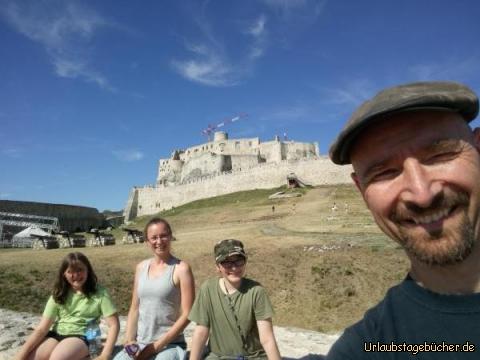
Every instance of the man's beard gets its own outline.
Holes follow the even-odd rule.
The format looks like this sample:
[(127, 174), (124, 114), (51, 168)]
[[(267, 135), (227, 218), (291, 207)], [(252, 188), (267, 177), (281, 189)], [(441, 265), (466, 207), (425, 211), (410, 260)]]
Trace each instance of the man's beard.
[[(442, 266), (455, 264), (463, 261), (469, 256), (473, 249), (475, 241), (473, 226), (468, 216), (467, 211), (469, 203), (468, 193), (449, 190), (447, 195), (443, 192), (437, 195), (428, 208), (421, 208), (413, 204), (407, 204), (404, 208), (398, 207), (391, 218), (399, 224), (399, 242), (403, 246), (407, 253), (423, 263), (430, 266), (437, 265)], [(418, 217), (437, 212), (443, 209), (451, 209), (453, 206), (458, 208), (453, 211), (461, 212), (455, 216), (461, 216), (460, 221), (456, 226), (442, 227), (440, 230), (428, 232), (420, 236), (413, 233), (411, 228), (402, 225), (402, 220)]]

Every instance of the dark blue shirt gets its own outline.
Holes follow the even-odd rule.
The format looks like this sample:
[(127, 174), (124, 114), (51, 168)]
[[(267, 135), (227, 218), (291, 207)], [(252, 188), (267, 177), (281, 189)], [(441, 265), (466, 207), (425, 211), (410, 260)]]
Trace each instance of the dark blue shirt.
[(465, 359), (480, 359), (480, 294), (462, 295), (444, 295), (435, 293), (419, 286), (409, 275), (402, 283), (390, 289), (383, 300), (373, 308), (367, 311), (363, 319), (347, 329), (334, 345), (327, 356), (327, 360), (355, 360), (370, 359), (395, 360), (414, 359), (418, 360)]

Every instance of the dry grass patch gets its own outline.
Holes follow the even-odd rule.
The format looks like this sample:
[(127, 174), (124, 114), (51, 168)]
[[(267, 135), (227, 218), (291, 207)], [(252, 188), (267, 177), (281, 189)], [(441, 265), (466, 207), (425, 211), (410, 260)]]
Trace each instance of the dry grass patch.
[[(274, 320), (279, 325), (292, 326), (327, 332), (336, 332), (360, 319), (365, 311), (380, 300), (387, 289), (405, 276), (408, 262), (404, 254), (376, 228), (361, 198), (352, 186), (321, 187), (305, 191), (302, 197), (271, 201), (266, 198), (279, 189), (244, 192), (192, 203), (161, 214), (171, 222), (178, 240), (172, 243), (174, 253), (191, 264), (198, 287), (206, 278), (216, 275), (212, 252), (214, 243), (224, 238), (238, 238), (244, 242), (250, 257), (247, 269), (248, 276), (262, 283), (270, 294), (276, 313)], [(0, 307), (4, 308), (41, 313), (52, 286), (60, 260), (71, 250), (58, 249), (45, 251), (21, 250), (0, 250)], [(135, 264), (151, 255), (144, 244), (120, 245), (123, 231), (115, 230), (117, 246), (79, 249), (90, 258), (101, 283), (109, 289), (121, 313), (125, 315), (129, 307)], [(150, 217), (143, 217), (131, 226), (141, 229)], [(330, 210), (334, 201), (339, 208), (335, 211)], [(275, 203), (275, 213), (270, 209)]]

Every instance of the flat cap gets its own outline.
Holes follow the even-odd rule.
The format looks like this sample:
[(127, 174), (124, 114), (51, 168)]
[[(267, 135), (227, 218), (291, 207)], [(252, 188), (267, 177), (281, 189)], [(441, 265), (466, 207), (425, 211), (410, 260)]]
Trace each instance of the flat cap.
[(468, 122), (472, 121), (478, 114), (479, 102), (477, 95), (469, 88), (462, 84), (454, 82), (415, 82), (388, 88), (378, 93), (372, 99), (365, 102), (354, 112), (330, 148), (329, 154), (332, 161), (338, 165), (350, 164), (350, 150), (359, 134), (368, 126), (385, 119), (390, 115), (400, 112), (431, 109), (436, 110), (450, 110), (458, 113)]

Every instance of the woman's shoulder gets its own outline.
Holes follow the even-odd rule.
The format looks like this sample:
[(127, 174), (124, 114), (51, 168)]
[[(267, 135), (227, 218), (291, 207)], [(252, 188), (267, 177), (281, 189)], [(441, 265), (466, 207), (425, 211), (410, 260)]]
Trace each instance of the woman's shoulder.
[(191, 268), (189, 264), (186, 261), (178, 259), (179, 258), (173, 257), (172, 258), (170, 262), (170, 265), (174, 265), (175, 268), (174, 269), (175, 273), (182, 275), (182, 274), (187, 275), (191, 274)]
[(150, 257), (149, 259), (145, 259), (141, 261), (138, 263), (137, 264), (135, 268), (137, 272), (138, 272), (146, 268), (150, 262), (151, 261)]

